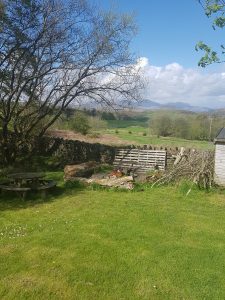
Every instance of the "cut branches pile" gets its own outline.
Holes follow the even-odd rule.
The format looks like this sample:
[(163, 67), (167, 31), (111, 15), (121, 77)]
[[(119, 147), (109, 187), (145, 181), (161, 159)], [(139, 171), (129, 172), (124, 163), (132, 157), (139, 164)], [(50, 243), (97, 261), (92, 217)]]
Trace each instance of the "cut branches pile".
[(195, 184), (200, 188), (206, 189), (210, 189), (213, 184), (214, 162), (214, 151), (199, 151), (193, 150), (189, 153), (185, 153), (184, 149), (181, 149), (181, 152), (177, 156), (173, 168), (169, 170), (160, 178), (155, 181), (151, 186), (159, 186), (165, 184), (174, 183), (178, 182), (183, 179), (186, 179), (193, 182)]

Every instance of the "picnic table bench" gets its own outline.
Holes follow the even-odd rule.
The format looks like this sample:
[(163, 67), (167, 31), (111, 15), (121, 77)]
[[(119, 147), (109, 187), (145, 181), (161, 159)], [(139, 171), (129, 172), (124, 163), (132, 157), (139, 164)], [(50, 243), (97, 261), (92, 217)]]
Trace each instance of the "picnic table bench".
[(27, 187), (18, 187), (10, 185), (0, 185), (0, 189), (3, 191), (10, 191), (18, 193), (20, 196), (22, 193), (22, 198), (25, 198), (27, 193), (27, 192), (31, 190), (31, 188)]
[(23, 199), (26, 197), (27, 192), (32, 191), (41, 191), (43, 196), (46, 196), (46, 192), (50, 189), (56, 186), (56, 182), (53, 180), (42, 179), (46, 175), (43, 173), (36, 173), (32, 172), (34, 173), (18, 173), (10, 174), (7, 176), (9, 179), (8, 181), (1, 184), (0, 183), (0, 187), (1, 191), (8, 191), (15, 192), (20, 195), (22, 195)]
[(43, 196), (46, 196), (46, 192), (50, 189), (56, 186), (57, 182), (56, 184), (56, 181), (52, 180), (44, 180), (40, 183), (42, 184), (32, 189), (38, 191), (41, 191)]

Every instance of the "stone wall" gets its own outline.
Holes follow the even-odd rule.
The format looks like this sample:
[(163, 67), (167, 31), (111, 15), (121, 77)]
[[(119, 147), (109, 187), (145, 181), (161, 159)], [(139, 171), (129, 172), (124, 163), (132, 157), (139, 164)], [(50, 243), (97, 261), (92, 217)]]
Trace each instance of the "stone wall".
[(80, 141), (63, 139), (62, 138), (44, 137), (40, 143), (39, 150), (39, 155), (50, 155), (56, 157), (61, 165), (70, 164), (83, 163), (81, 162), (93, 161), (111, 164), (114, 160), (116, 148), (108, 145), (104, 145), (96, 143), (97, 144), (93, 144)]
[[(120, 147), (105, 145), (97, 143), (94, 144), (75, 140), (69, 140), (60, 138), (48, 137), (44, 137), (40, 143), (39, 150), (39, 155), (48, 155), (53, 156), (56, 158), (60, 165), (82, 163), (82, 162), (93, 161), (112, 164), (113, 163), (116, 151), (119, 148), (128, 148), (126, 149), (135, 148), (143, 149), (162, 150), (167, 150), (167, 167), (170, 168), (173, 164), (175, 157), (179, 151), (178, 147), (171, 148), (169, 147), (145, 145), (139, 146), (133, 145)], [(186, 151), (190, 151), (188, 148)]]

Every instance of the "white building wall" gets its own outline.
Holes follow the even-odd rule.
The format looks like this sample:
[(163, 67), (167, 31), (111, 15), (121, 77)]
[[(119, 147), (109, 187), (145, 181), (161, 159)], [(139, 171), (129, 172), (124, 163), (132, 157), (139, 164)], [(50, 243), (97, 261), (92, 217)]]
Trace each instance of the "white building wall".
[(225, 143), (218, 143), (216, 144), (215, 157), (215, 170), (214, 179), (216, 183), (220, 185), (225, 186)]

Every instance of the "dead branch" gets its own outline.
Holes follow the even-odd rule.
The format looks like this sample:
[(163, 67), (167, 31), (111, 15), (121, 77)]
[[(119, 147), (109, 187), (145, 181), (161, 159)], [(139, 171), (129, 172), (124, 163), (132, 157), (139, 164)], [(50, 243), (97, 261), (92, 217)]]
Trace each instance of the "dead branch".
[[(200, 188), (209, 189), (211, 188), (213, 183), (214, 163), (214, 151), (193, 151), (188, 154), (189, 155), (185, 154), (185, 159), (181, 159), (181, 155), (179, 155), (179, 161), (177, 158), (176, 163), (171, 170), (166, 171), (164, 175), (152, 184), (152, 187), (170, 183), (174, 182), (178, 182), (182, 179), (186, 179), (191, 181), (199, 186)], [(184, 152), (182, 156), (184, 158)]]

